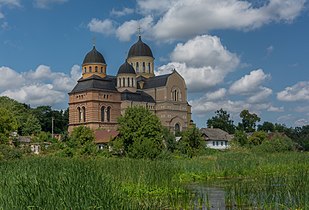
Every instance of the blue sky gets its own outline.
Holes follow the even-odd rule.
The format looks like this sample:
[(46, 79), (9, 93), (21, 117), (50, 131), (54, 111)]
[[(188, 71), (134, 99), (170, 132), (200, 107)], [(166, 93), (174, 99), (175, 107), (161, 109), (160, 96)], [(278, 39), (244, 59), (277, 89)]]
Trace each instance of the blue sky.
[(142, 32), (142, 38), (151, 48), (155, 57), (156, 75), (168, 73), (174, 68), (185, 78), (188, 89), (188, 98), (193, 110), (193, 119), (199, 127), (204, 127), (208, 118), (214, 115), (215, 111), (222, 108), (230, 113), (234, 121), (238, 122), (240, 110), (246, 109), (259, 115), (263, 121), (270, 121), (276, 123), (283, 123), (289, 126), (300, 126), (309, 124), (309, 12), (307, 0), (262, 0), (258, 1), (232, 0), (102, 0), (0, 0), (0, 95), (6, 95), (31, 106), (50, 105), (58, 110), (67, 108), (68, 98), (67, 93), (73, 88), (81, 74), (80, 66), (86, 53), (91, 50), (94, 36), (97, 49), (103, 54), (107, 63), (108, 74), (116, 75), (120, 65), (124, 62), (125, 56), (130, 47), (137, 39), (137, 29), (140, 25)]

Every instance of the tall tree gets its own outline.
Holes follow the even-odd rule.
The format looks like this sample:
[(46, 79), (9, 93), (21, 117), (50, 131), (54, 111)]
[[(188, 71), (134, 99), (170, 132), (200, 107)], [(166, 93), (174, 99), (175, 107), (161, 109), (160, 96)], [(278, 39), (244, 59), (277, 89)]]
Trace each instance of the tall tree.
[(258, 125), (258, 131), (273, 132), (275, 129), (275, 127), (273, 123), (265, 121), (262, 125)]
[(12, 113), (8, 110), (0, 107), (0, 143), (6, 143), (8, 140), (9, 134), (12, 132), (17, 130), (18, 126), (16, 119)]
[(230, 134), (234, 134), (235, 132), (235, 127), (233, 123), (233, 120), (230, 119), (230, 114), (226, 113), (228, 112), (222, 109), (218, 110), (215, 112), (216, 116), (214, 116), (211, 118), (207, 120), (207, 127), (219, 128), (229, 133)]
[(248, 110), (244, 110), (240, 113), (240, 117), (242, 120), (240, 124), (239, 122), (238, 129), (243, 130), (246, 132), (254, 132), (256, 127), (256, 123), (260, 121), (260, 118), (254, 113), (251, 114)]
[(137, 158), (150, 158), (152, 159), (159, 155), (163, 147), (163, 129), (159, 118), (149, 111), (149, 110), (142, 107), (134, 107), (126, 109), (125, 114), (118, 119), (120, 136), (117, 140), (123, 143), (124, 150), (130, 157)]

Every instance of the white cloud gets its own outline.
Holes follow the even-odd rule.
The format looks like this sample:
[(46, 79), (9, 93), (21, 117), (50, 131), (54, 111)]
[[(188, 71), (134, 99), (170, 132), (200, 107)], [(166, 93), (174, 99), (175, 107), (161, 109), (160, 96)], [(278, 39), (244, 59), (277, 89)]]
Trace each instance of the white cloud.
[(283, 112), (284, 111), (284, 107), (281, 106), (281, 107), (270, 106), (267, 110), (267, 111), (272, 112)]
[(134, 9), (130, 8), (123, 8), (122, 10), (118, 10), (112, 9), (113, 10), (109, 13), (113, 16), (118, 16), (118, 17), (127, 15), (132, 14), (134, 13)]
[(138, 9), (140, 13), (145, 14), (151, 14), (151, 13), (155, 14), (160, 15), (164, 13), (169, 10), (175, 2), (179, 1), (177, 0), (137, 0)]
[(219, 84), (223, 82), (226, 75), (230, 72), (234, 70), (239, 65), (240, 61), (236, 54), (229, 52), (222, 44), (219, 38), (215, 36), (204, 35), (202, 36), (198, 36), (184, 43), (177, 44), (171, 55), (171, 62), (158, 68), (157, 74), (161, 75), (162, 74), (170, 73), (174, 68), (185, 78), (187, 86), (189, 91), (193, 92), (197, 92), (204, 91)]
[(272, 89), (264, 87), (260, 87), (258, 92), (248, 98), (247, 101), (250, 103), (258, 103), (265, 102), (265, 101), (272, 93)]
[(6, 6), (17, 7), (21, 6), (20, 1), (21, 0), (0, 0), (0, 6)]
[(19, 73), (7, 67), (0, 67), (0, 73), (3, 77), (0, 77), (0, 96), (7, 96), (15, 99), (23, 103), (29, 104), (33, 106), (46, 105), (50, 105), (52, 106), (61, 104), (62, 105), (67, 104), (68, 98), (67, 93), (72, 90), (75, 85), (77, 81), (81, 76), (80, 66), (76, 65), (73, 66), (69, 75), (59, 72), (55, 72), (51, 70), (49, 66), (39, 65), (35, 71), (29, 70), (31, 71)]
[(206, 93), (206, 99), (210, 101), (221, 100), (225, 97), (226, 93), (227, 92), (225, 88), (220, 88), (220, 89), (213, 92), (210, 92)]
[[(270, 0), (269, 3), (261, 7), (257, 8), (252, 7), (252, 4), (247, 1), (233, 0), (196, 0), (192, 2), (192, 0), (179, 0), (173, 4), (165, 3), (169, 7), (164, 14), (154, 26), (152, 32), (157, 39), (173, 39), (190, 37), (195, 34), (201, 34), (206, 33), (211, 30), (224, 29), (251, 30), (272, 22), (284, 21), (289, 22), (293, 21), (300, 13), (303, 9), (305, 4), (305, 0), (287, 0), (283, 1), (279, 0)], [(148, 2), (153, 2), (153, 0), (148, 1), (142, 1), (144, 6)], [(167, 1), (171, 3), (173, 1)], [(167, 8), (164, 5), (163, 8)], [(154, 10), (157, 7), (153, 7)]]
[(20, 74), (8, 67), (0, 67), (0, 76), (1, 74), (0, 81), (0, 92), (5, 90), (9, 88), (13, 88), (18, 87), (24, 83), (25, 81), (25, 79)]
[(53, 4), (62, 4), (68, 1), (69, 0), (34, 0), (34, 6), (38, 8), (44, 9), (48, 8)]
[(281, 101), (285, 101), (289, 102), (296, 101), (305, 101), (309, 100), (309, 81), (301, 81), (303, 82), (299, 82), (294, 85), (290, 87), (286, 87), (283, 91), (277, 93), (277, 99)]
[(270, 78), (270, 75), (269, 74), (265, 74), (263, 70), (262, 69), (258, 69), (258, 70), (251, 71), (249, 75), (246, 75), (242, 77), (242, 78), (235, 82), (230, 86), (229, 91), (232, 94), (247, 94), (252, 92), (256, 92), (256, 91), (260, 86), (263, 83), (268, 79)]
[(115, 28), (112, 21), (108, 19), (104, 20), (100, 20), (95, 18), (93, 18), (87, 25), (90, 30), (90, 31), (103, 34), (105, 35), (109, 35), (114, 33), (115, 32)]
[(309, 119), (302, 118), (297, 120), (294, 122), (294, 124), (296, 127), (300, 127), (304, 126), (309, 125)]
[(128, 41), (130, 40), (132, 35), (137, 33), (138, 28), (141, 27), (143, 31), (144, 30), (146, 31), (151, 27), (153, 20), (154, 19), (150, 16), (146, 16), (146, 17), (139, 20), (131, 20), (124, 23), (116, 29), (116, 36), (122, 41)]
[(183, 44), (183, 43), (177, 44), (171, 55), (171, 60), (178, 62), (183, 62), (190, 66), (199, 68), (206, 66), (210, 66), (213, 68), (218, 68), (223, 69), (227, 71), (235, 69), (239, 64), (239, 59), (236, 54), (229, 52), (222, 44), (220, 40), (217, 36), (201, 35), (203, 36), (197, 36)]

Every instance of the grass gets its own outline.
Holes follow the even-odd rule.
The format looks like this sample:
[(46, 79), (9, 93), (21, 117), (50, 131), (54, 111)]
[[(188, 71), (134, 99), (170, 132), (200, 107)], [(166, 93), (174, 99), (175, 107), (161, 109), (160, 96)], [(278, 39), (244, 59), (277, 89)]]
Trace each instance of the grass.
[(207, 193), (199, 194), (192, 191), (188, 186), (193, 183), (200, 186), (215, 186), (225, 190), (225, 204), (233, 208), (286, 209), (309, 209), (309, 199), (308, 195), (309, 187), (309, 153), (278, 153), (274, 154), (250, 153), (250, 151), (229, 151), (190, 159), (176, 158), (169, 160), (155, 160), (157, 161), (112, 158), (82, 159), (75, 159), (51, 157), (31, 157), (16, 161), (0, 161), (0, 209), (193, 209), (202, 206), (210, 207)]

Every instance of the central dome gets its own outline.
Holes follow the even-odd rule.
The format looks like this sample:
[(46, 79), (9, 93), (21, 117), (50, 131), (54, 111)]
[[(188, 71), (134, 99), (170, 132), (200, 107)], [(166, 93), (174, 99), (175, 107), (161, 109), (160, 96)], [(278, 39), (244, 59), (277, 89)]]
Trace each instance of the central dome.
[(88, 52), (83, 61), (83, 64), (100, 63), (106, 64), (105, 60), (102, 54), (96, 50), (95, 46), (93, 46), (93, 49), (89, 52)]
[(153, 57), (152, 51), (151, 51), (150, 47), (141, 40), (141, 36), (139, 36), (139, 38), (137, 42), (133, 45), (132, 46), (130, 49), (128, 54), (128, 58), (138, 56), (146, 56)]

